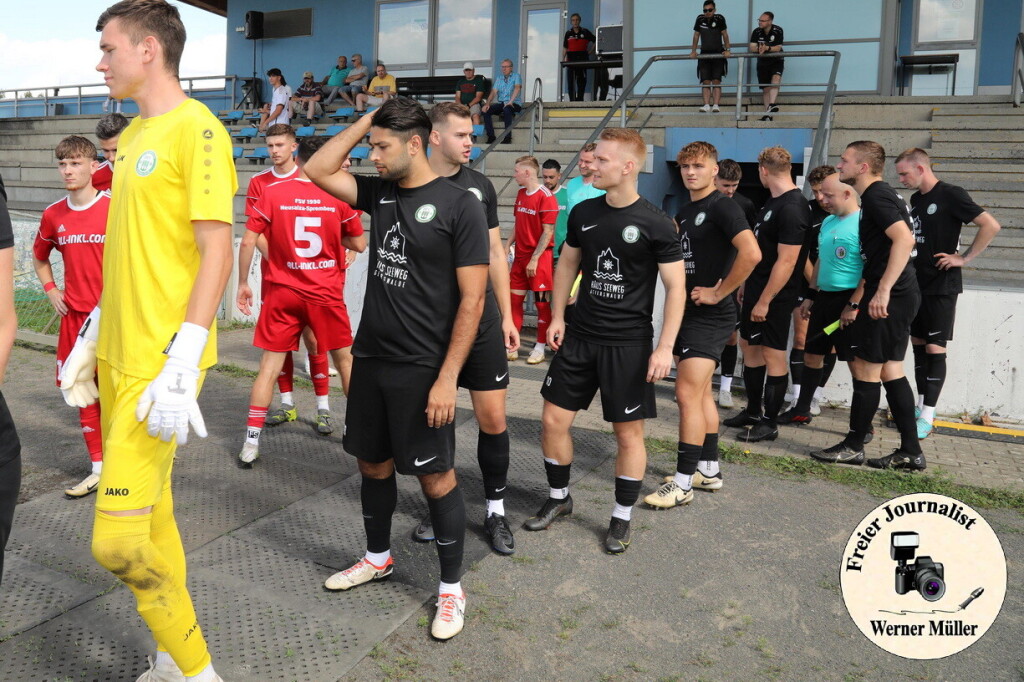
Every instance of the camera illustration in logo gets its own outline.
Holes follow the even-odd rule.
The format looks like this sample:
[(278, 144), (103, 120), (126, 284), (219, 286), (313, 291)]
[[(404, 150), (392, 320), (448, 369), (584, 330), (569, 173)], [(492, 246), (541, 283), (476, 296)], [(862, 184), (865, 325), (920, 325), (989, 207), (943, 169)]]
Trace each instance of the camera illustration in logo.
[(931, 557), (922, 555), (914, 562), (915, 553), (920, 544), (920, 537), (917, 532), (905, 531), (891, 533), (890, 557), (898, 563), (895, 573), (895, 590), (897, 594), (904, 595), (915, 589), (926, 601), (937, 601), (942, 598), (946, 590), (943, 564), (933, 561)]

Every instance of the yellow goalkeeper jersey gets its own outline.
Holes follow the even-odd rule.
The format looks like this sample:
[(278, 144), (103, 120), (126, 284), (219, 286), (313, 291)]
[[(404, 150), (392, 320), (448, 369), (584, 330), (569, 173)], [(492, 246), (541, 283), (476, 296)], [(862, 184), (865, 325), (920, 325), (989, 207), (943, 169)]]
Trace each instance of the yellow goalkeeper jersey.
[[(192, 221), (233, 222), (233, 197), (238, 187), (231, 142), (223, 125), (204, 104), (190, 98), (168, 113), (148, 118), (135, 117), (120, 136), (115, 166), (103, 264), (104, 290), (101, 300), (101, 316), (97, 355), (118, 371), (139, 378), (154, 378), (162, 368), (166, 359), (163, 352), (182, 323), (200, 263)], [(216, 362), (216, 332), (213, 326), (199, 368), (208, 368)]]

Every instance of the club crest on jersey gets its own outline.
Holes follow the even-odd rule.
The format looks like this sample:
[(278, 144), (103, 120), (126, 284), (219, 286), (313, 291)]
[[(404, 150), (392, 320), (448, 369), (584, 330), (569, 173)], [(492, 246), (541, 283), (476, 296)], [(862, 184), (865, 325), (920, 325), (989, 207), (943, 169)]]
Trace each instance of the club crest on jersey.
[(144, 177), (149, 175), (157, 168), (157, 156), (155, 152), (151, 150), (147, 150), (139, 157), (136, 163), (135, 168), (137, 175)]
[(470, 187), (469, 190), (479, 201), (483, 202), (484, 198), (482, 192), (478, 188), (474, 187)]
[(927, 211), (928, 215), (934, 215), (937, 211), (938, 209), (937, 204), (933, 203), (928, 206)]
[(431, 204), (424, 204), (417, 209), (414, 216), (417, 221), (423, 223), (429, 222), (435, 218), (437, 213), (435, 206)]
[(772, 210), (768, 210), (765, 214), (763, 220), (764, 221), (769, 221), (772, 215)]
[(696, 226), (702, 225), (706, 218), (706, 212), (701, 212), (697, 214), (694, 222)]
[(842, 246), (838, 246), (835, 250), (835, 254), (838, 259), (843, 259), (847, 256), (848, 252), (846, 248)]
[(640, 232), (637, 226), (629, 225), (622, 230), (622, 237), (625, 242), (630, 244), (635, 243), (639, 238)]

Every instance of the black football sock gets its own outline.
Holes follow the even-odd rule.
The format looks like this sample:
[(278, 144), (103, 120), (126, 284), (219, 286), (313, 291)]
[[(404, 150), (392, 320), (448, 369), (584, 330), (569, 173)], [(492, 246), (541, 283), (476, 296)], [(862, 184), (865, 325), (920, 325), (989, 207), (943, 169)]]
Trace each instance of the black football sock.
[(696, 472), (698, 463), (701, 458), (702, 450), (702, 445), (695, 445), (679, 441), (677, 445), (677, 464), (676, 471), (687, 476), (691, 476)]
[(810, 409), (810, 405), (816, 390), (819, 384), (821, 375), (824, 373), (824, 367), (814, 368), (805, 365), (802, 371), (802, 382), (796, 407), (797, 411), (807, 413)]
[(550, 487), (552, 491), (559, 490), (567, 490), (568, 488), (571, 475), (571, 463), (567, 465), (560, 465), (545, 459), (544, 463), (547, 479)]
[(802, 373), (804, 369), (804, 348), (794, 348), (790, 350), (789, 361), (790, 377), (794, 388), (803, 384), (802, 377)]
[(912, 345), (914, 360), (914, 373), (917, 392), (917, 396), (924, 396), (926, 392), (928, 363), (927, 358), (926, 347), (923, 343), (922, 345)]
[(730, 377), (734, 376), (738, 352), (738, 346), (734, 345), (726, 345), (722, 352), (720, 365), (722, 377)]
[(767, 370), (766, 365), (758, 367), (750, 367), (744, 366), (743, 371), (743, 375), (748, 403), (746, 410), (748, 414), (759, 419), (762, 413), (762, 397), (764, 392), (765, 378)]
[(923, 453), (917, 435), (916, 420), (914, 416), (914, 395), (906, 376), (884, 383), (888, 404), (901, 438), (900, 450), (913, 455), (917, 455)]
[(719, 437), (717, 432), (706, 434), (701, 450), (700, 461), (719, 461)]
[[(855, 450), (862, 450), (864, 446), (864, 439), (871, 429), (872, 422), (879, 405), (881, 396), (881, 383), (861, 381), (854, 379), (853, 383), (854, 391), (853, 400), (856, 407), (855, 413), (851, 411), (851, 430), (847, 437), (847, 444)], [(854, 413), (857, 418), (854, 422)]]
[(785, 397), (785, 392), (788, 382), (788, 375), (784, 374), (779, 376), (767, 376), (764, 392), (764, 419), (774, 425), (783, 405)]
[(390, 477), (383, 479), (376, 479), (363, 476), (361, 484), (360, 494), (364, 527), (367, 539), (367, 551), (375, 553), (381, 553), (390, 550), (390, 535), (393, 515), (397, 505), (397, 486), (396, 477), (393, 472)]
[(819, 383), (819, 387), (824, 388), (827, 384), (836, 365), (837, 359), (837, 354), (833, 352), (824, 357), (823, 372)]
[(934, 407), (936, 406), (947, 375), (946, 353), (939, 353), (937, 354), (927, 354), (925, 365), (926, 369), (924, 397), (924, 406)]
[(482, 475), (485, 491), (485, 497), (489, 500), (504, 500), (510, 457), (510, 444), (509, 435), (507, 430), (499, 434), (487, 434), (481, 430), (478, 434), (478, 443), (477, 456)]
[(466, 514), (464, 500), (460, 487), (456, 485), (449, 493), (438, 499), (427, 498), (428, 506), (434, 530), (440, 567), (441, 581), (447, 583), (457, 583), (461, 580), (466, 526)]

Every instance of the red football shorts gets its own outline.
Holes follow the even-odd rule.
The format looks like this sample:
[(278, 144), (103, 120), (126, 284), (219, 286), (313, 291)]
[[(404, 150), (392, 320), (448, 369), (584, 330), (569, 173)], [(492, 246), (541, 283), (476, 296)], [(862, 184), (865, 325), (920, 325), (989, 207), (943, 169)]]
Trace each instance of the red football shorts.
[(253, 345), (271, 352), (297, 351), (303, 329), (309, 326), (316, 337), (319, 351), (323, 352), (351, 346), (353, 341), (347, 308), (342, 300), (336, 305), (316, 305), (305, 300), (300, 293), (288, 287), (267, 283), (264, 288), (265, 294), (255, 331)]
[(528, 254), (524, 257), (517, 255), (513, 262), (510, 274), (510, 289), (515, 290), (540, 292), (551, 291), (553, 287), (553, 260), (552, 249), (545, 249), (538, 262), (537, 273), (532, 278), (528, 276), (526, 268), (533, 253)]

